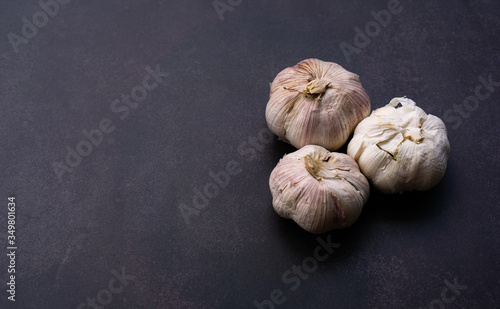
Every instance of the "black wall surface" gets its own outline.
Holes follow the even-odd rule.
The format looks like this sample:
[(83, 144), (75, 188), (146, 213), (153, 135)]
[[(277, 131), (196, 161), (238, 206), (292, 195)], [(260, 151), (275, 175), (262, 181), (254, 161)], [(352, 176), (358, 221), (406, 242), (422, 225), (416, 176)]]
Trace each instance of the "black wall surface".
[[(500, 308), (500, 297), (499, 121), (500, 79), (500, 2), (495, 0), (431, 1), (273, 1), (225, 0), (215, 1), (91, 0), (2, 1), (0, 5), (0, 247), (1, 308), (250, 308), (262, 307), (289, 308)], [(280, 158), (295, 148), (266, 135), (265, 108), (269, 94), (269, 84), (282, 69), (312, 57), (337, 63), (358, 74), (372, 101), (372, 109), (386, 105), (393, 97), (407, 95), (426, 111), (445, 120), (452, 150), (443, 182), (429, 191), (388, 196), (373, 192), (359, 220), (350, 228), (321, 235), (310, 234), (273, 212), (268, 176)], [(8, 301), (7, 217), (9, 195), (16, 198), (16, 302)], [(214, 188), (212, 175), (227, 170), (232, 171), (228, 185)], [(317, 246), (334, 243), (324, 260), (318, 262), (315, 256)], [(212, 197), (203, 199), (198, 194), (208, 186)], [(357, 30), (372, 35), (363, 41)], [(84, 153), (81, 163), (73, 151)], [(201, 206), (199, 211), (193, 208), (193, 201)], [(184, 217), (181, 209), (190, 210)]]

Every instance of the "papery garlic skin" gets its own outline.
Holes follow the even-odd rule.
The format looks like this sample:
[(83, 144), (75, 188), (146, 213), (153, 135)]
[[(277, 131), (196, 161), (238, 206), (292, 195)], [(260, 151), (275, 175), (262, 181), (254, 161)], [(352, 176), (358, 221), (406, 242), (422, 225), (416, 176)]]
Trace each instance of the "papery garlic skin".
[(417, 107), (415, 102), (406, 97), (393, 98), (389, 104), (372, 112), (372, 114), (359, 123), (348, 146), (347, 153), (355, 159), (364, 175), (368, 178), (376, 189), (384, 193), (391, 194), (414, 190), (423, 191), (430, 189), (438, 183), (445, 174), (450, 147), (444, 122), (436, 116), (426, 114), (421, 108)]
[(294, 66), (285, 69), (278, 74), (271, 85), (270, 97), (266, 109), (266, 121), (271, 131), (285, 141), (298, 148), (311, 144), (322, 146), (332, 151), (341, 148), (361, 120), (369, 115), (371, 107), (369, 97), (359, 80), (359, 76), (346, 70), (336, 63), (322, 61), (317, 59), (306, 59)]
[(370, 187), (368, 181), (361, 173), (355, 161), (346, 154), (331, 152), (320, 146), (308, 145), (283, 157), (271, 173), (269, 184), (273, 199), (273, 207), (280, 216), (293, 220), (304, 229), (313, 233), (323, 233), (334, 229), (350, 227), (358, 218), (364, 205), (368, 199)]

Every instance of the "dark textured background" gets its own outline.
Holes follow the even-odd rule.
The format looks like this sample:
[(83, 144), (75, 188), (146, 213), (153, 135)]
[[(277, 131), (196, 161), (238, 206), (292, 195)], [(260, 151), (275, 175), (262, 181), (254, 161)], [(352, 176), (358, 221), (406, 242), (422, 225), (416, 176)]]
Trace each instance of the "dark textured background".
[[(2, 1), (0, 5), (0, 159), (0, 245), (6, 248), (8, 195), (17, 197), (17, 302), (7, 302), (7, 256), (0, 258), (1, 293), (0, 308), (75, 308), (108, 287), (114, 268), (135, 276), (104, 308), (252, 308), (254, 300), (267, 300), (274, 289), (283, 290), (286, 301), (275, 308), (399, 308), (440, 307), (439, 299), (448, 279), (467, 286), (446, 308), (500, 308), (500, 293), (499, 124), (500, 86), (470, 111), (461, 115), (454, 111), (480, 84), (480, 76), (500, 82), (500, 2), (495, 0), (428, 1), (400, 0), (403, 10), (348, 62), (340, 48), (342, 41), (353, 45), (354, 27), (364, 28), (373, 18), (369, 11), (386, 9), (388, 1), (242, 1), (220, 19), (211, 1), (74, 0), (60, 7), (56, 15), (16, 52), (7, 37), (10, 32), (21, 35), (23, 15), (29, 19), (41, 9), (36, 1)], [(373, 193), (358, 222), (350, 228), (320, 236), (341, 245), (293, 292), (280, 276), (314, 254), (318, 237), (302, 230), (292, 222), (280, 219), (272, 208), (267, 178), (279, 159), (294, 148), (276, 140), (254, 148), (254, 156), (239, 153), (266, 128), (264, 114), (271, 80), (283, 69), (309, 57), (333, 61), (358, 74), (376, 109), (384, 105), (393, 97), (407, 95), (426, 111), (446, 120), (452, 149), (447, 172), (440, 185), (426, 192), (389, 196)], [(64, 161), (67, 149), (85, 138), (81, 131), (95, 129), (103, 118), (109, 118), (115, 127), (78, 167), (58, 180), (52, 163)], [(192, 206), (193, 193), (210, 182), (209, 171), (220, 172), (234, 159), (240, 171), (187, 225), (178, 207), (182, 204)], [(123, 121), (110, 110), (110, 103), (143, 82), (147, 65), (170, 73)]]

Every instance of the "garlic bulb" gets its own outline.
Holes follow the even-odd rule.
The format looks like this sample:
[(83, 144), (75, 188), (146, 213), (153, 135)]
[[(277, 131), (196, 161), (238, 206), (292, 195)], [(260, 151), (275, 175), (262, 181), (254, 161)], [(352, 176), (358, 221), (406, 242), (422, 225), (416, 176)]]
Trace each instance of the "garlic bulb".
[(346, 70), (336, 63), (326, 62), (316, 59), (306, 59), (292, 67), (287, 68), (278, 74), (271, 85), (270, 97), (266, 109), (266, 121), (271, 131), (285, 141), (298, 148), (311, 144), (319, 145), (331, 150), (337, 150), (345, 143), (357, 124), (370, 113), (370, 100), (357, 75)]
[(367, 180), (361, 173), (355, 161), (347, 155), (340, 153), (330, 152), (321, 146), (309, 145), (283, 157), (271, 173), (269, 183), (273, 198), (273, 207), (280, 216), (293, 219), (302, 228), (313, 233), (322, 233), (333, 229), (348, 227), (356, 221), (360, 214), (363, 206), (369, 197), (369, 184)]
[(356, 129), (353, 137), (348, 146), (347, 153), (355, 159), (363, 173), (380, 192), (391, 194), (411, 190), (424, 191), (436, 185), (443, 178), (446, 168), (450, 148), (445, 125), (442, 120), (435, 116), (426, 114), (421, 108), (417, 107), (415, 102), (406, 98), (393, 98), (387, 106), (374, 110), (371, 115), (360, 122)]

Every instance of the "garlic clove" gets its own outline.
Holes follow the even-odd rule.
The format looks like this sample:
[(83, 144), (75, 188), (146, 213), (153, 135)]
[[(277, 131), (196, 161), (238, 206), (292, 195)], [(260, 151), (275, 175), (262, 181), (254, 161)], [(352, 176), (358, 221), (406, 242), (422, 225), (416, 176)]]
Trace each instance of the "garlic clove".
[(273, 199), (273, 207), (280, 216), (293, 220), (304, 229), (313, 233), (322, 233), (337, 228), (344, 228), (353, 224), (359, 216), (363, 206), (369, 197), (369, 183), (361, 173), (355, 161), (345, 154), (329, 152), (321, 146), (309, 145), (283, 157), (271, 174), (269, 183)]

